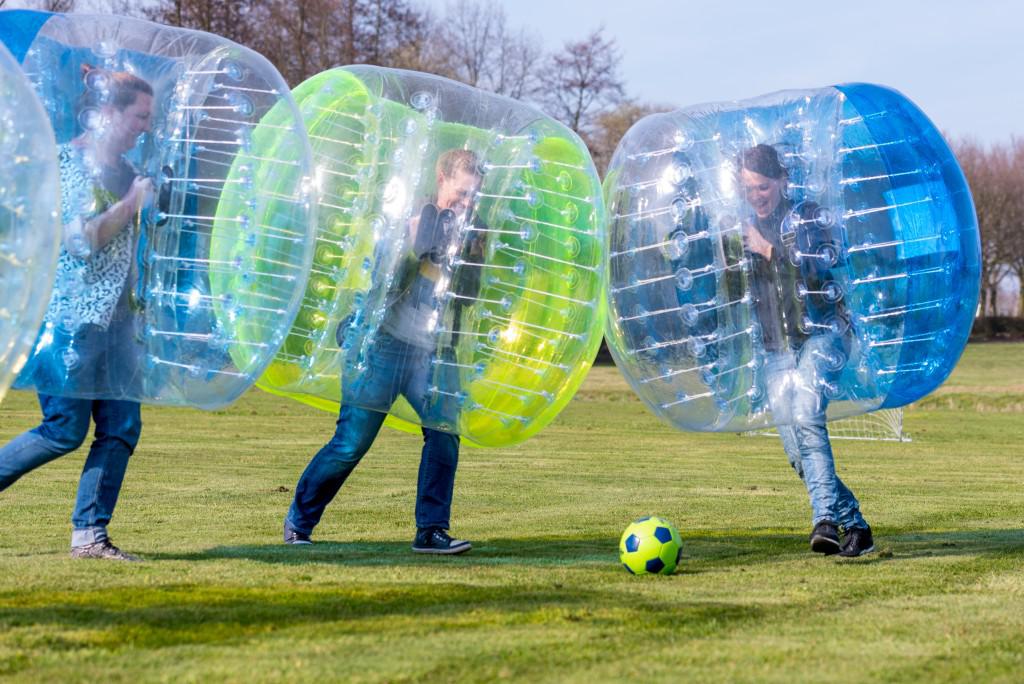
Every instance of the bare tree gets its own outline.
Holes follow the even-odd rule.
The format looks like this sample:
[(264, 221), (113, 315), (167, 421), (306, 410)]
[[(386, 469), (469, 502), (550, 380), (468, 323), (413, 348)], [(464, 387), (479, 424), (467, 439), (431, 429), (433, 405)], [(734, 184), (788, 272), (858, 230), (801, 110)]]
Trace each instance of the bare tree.
[(1013, 205), (1021, 190), (1013, 187), (1011, 161), (1008, 149), (1002, 145), (995, 145), (987, 149), (976, 141), (968, 139), (957, 142), (954, 147), (955, 153), (967, 179), (974, 201), (978, 221), (981, 243), (981, 314), (985, 316), (995, 315), (998, 290), (1011, 271), (1009, 265), (1012, 259), (1010, 252), (1008, 235), (1013, 224)]
[(605, 37), (603, 27), (594, 31), (584, 40), (566, 43), (561, 51), (550, 56), (543, 71), (538, 99), (551, 114), (585, 137), (592, 133), (592, 128), (598, 116), (620, 103), (624, 97), (624, 84), (618, 74), (620, 58), (614, 39)]
[(295, 85), (312, 75), (333, 66), (342, 56), (345, 46), (349, 44), (344, 33), (345, 12), (334, 2), (327, 0), (294, 0), (290, 2), (264, 2), (260, 11), (265, 29), (247, 45), (261, 53), (276, 66), (288, 83)]
[[(11, 9), (20, 8), (38, 10), (42, 11), (60, 13), (70, 13), (76, 10), (77, 0), (26, 0), (17, 4)], [(0, 8), (6, 7), (6, 0), (0, 0)]]
[(497, 93), (517, 99), (522, 99), (533, 94), (537, 89), (536, 69), (542, 61), (543, 53), (540, 40), (535, 34), (521, 28), (517, 33), (508, 33), (501, 39), (501, 49), (497, 56), (493, 77), (490, 89)]
[(143, 10), (145, 6), (141, 6), (137, 0), (92, 0), (90, 11), (95, 11), (98, 13), (105, 13), (123, 16), (141, 18), (146, 18)]
[(408, 0), (160, 0), (143, 11), (146, 17), (162, 23), (211, 32), (247, 46), (262, 54), (278, 68), (288, 83), (294, 85), (319, 72), (338, 65), (372, 63), (384, 66), (406, 66), (407, 55), (416, 53), (424, 35), (425, 14)]
[(405, 0), (358, 0), (355, 7), (356, 23), (354, 34), (354, 45), (357, 51), (351, 63), (366, 63), (387, 66), (400, 66), (398, 62), (406, 50), (424, 40), (427, 28), (425, 14)]
[(616, 148), (629, 129), (642, 118), (650, 114), (673, 110), (671, 106), (637, 102), (632, 100), (625, 100), (617, 106), (607, 110), (595, 117), (595, 122), (585, 139), (592, 155), (599, 174), (603, 176)]
[(1009, 172), (1007, 177), (1008, 191), (1011, 195), (1010, 209), (1004, 226), (1006, 243), (1005, 252), (1009, 268), (1016, 277), (1018, 286), (1015, 315), (1024, 318), (1024, 139), (1012, 137), (1008, 150)]
[(248, 46), (261, 29), (257, 22), (255, 8), (264, 4), (256, 0), (161, 0), (155, 4), (145, 7), (140, 11), (143, 16), (155, 22), (208, 32)]
[(424, 9), (418, 15), (415, 27), (409, 25), (404, 37), (390, 52), (388, 66), (435, 74), (450, 76), (445, 65), (447, 57), (437, 46), (438, 24), (436, 18), (429, 9)]
[(502, 6), (493, 0), (456, 0), (447, 5), (444, 16), (432, 22), (433, 29), (427, 61), (431, 71), (489, 91), (515, 98), (523, 98), (536, 89), (535, 73), (543, 54), (539, 37), (525, 29), (513, 30), (509, 28), (506, 14)]

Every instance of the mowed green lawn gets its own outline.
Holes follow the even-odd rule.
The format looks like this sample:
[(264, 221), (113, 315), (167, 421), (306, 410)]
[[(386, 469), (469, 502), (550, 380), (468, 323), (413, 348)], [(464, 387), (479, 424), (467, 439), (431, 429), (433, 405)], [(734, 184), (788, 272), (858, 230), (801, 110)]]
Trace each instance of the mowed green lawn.
[[(316, 530), (314, 547), (286, 547), (280, 543), (281, 522), (302, 467), (333, 430), (333, 416), (255, 391), (221, 412), (145, 407), (143, 440), (131, 464), (111, 532), (116, 543), (146, 558), (138, 564), (68, 559), (70, 510), (84, 453), (72, 454), (27, 476), (0, 497), (0, 676), (26, 681), (494, 681), (1022, 681), (1024, 661), (1024, 344), (972, 345), (944, 389), (905, 412), (905, 428), (914, 442), (836, 442), (840, 470), (874, 527), (880, 552), (858, 560), (827, 559), (808, 552), (809, 510), (806, 493), (775, 439), (679, 433), (655, 420), (611, 367), (596, 368), (558, 421), (528, 443), (509, 449), (464, 450), (457, 485), (453, 532), (474, 542), (474, 550), (459, 558), (426, 558), (410, 553), (419, 437), (386, 430)], [(681, 571), (670, 577), (631, 577), (617, 562), (618, 535), (631, 519), (654, 512), (675, 521), (683, 536)], [(0, 407), (0, 439), (6, 440), (38, 421), (34, 395), (12, 392)]]

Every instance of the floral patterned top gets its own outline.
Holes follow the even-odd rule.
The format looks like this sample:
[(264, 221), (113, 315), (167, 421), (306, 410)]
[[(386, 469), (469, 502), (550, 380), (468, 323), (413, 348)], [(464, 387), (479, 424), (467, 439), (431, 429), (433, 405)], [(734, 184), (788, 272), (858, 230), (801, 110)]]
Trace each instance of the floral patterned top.
[[(86, 153), (74, 144), (64, 144), (59, 147), (59, 160), (61, 191), (61, 215), (65, 235), (59, 255), (55, 285), (45, 319), (71, 333), (86, 323), (106, 329), (110, 323), (125, 286), (131, 265), (135, 230), (130, 227), (118, 232), (110, 242), (99, 250), (92, 251), (81, 234), (82, 225), (105, 211), (125, 193), (136, 173), (127, 161), (121, 160), (121, 168), (99, 170), (86, 157)], [(107, 188), (113, 184), (115, 192)]]

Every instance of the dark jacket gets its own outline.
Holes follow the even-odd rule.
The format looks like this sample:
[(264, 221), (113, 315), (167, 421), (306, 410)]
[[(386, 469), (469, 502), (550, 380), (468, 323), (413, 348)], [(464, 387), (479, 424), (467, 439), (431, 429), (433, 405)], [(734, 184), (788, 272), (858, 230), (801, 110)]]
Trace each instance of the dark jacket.
[(831, 270), (840, 264), (840, 248), (834, 238), (828, 213), (814, 202), (805, 202), (795, 207), (789, 200), (783, 200), (772, 215), (764, 219), (754, 218), (752, 223), (763, 238), (773, 246), (770, 260), (744, 248), (750, 261), (750, 290), (765, 349), (770, 352), (799, 349), (810, 335), (827, 331), (823, 326), (847, 317), (841, 296), (838, 300), (820, 293), (824, 290), (837, 291), (838, 284), (833, 282)]

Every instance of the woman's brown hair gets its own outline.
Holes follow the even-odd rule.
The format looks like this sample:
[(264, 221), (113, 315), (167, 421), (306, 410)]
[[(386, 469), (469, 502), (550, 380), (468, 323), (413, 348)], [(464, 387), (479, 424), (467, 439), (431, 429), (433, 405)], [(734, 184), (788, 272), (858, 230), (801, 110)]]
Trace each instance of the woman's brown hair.
[(139, 93), (153, 96), (154, 92), (149, 83), (136, 75), (123, 71), (111, 71), (99, 68), (89, 64), (81, 64), (81, 75), (86, 87), (76, 104), (79, 113), (89, 108), (96, 108), (106, 105), (111, 105), (121, 111), (134, 104)]
[(763, 143), (754, 146), (740, 153), (738, 160), (738, 167), (754, 172), (771, 179), (779, 179), (789, 175), (786, 169), (780, 162), (778, 153), (774, 147)]

